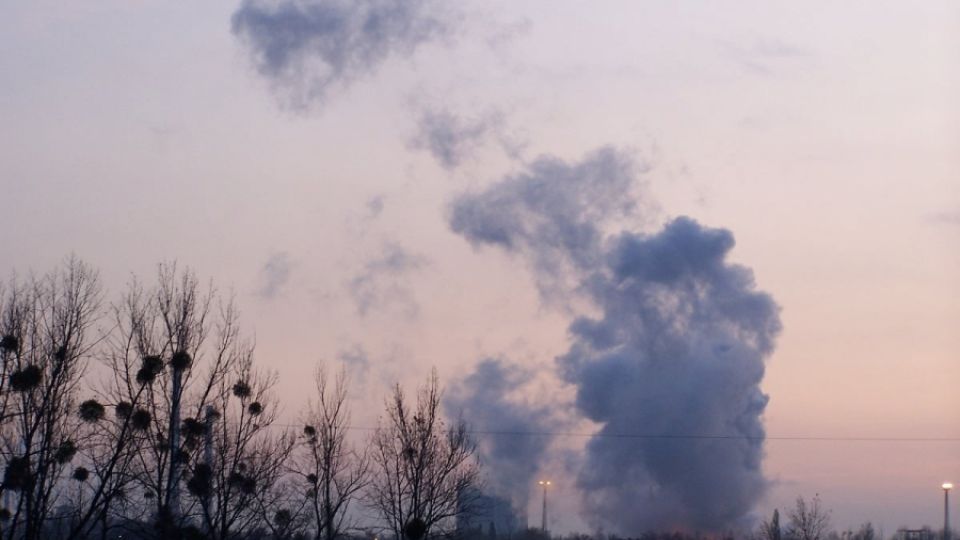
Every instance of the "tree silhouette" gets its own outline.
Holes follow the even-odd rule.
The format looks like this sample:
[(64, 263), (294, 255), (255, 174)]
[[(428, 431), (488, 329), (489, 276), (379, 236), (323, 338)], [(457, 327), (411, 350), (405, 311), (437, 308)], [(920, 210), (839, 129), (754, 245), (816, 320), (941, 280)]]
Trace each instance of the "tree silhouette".
[(371, 456), (375, 474), (371, 483), (369, 501), (397, 537), (413, 540), (448, 531), (457, 515), (472, 511), (471, 497), (475, 497), (479, 476), (479, 464), (475, 455), (475, 444), (468, 434), (465, 422), (461, 418), (448, 428), (439, 413), (441, 393), (435, 369), (418, 392), (416, 404), (410, 404), (398, 383), (386, 405), (387, 421), (377, 427), (372, 439)]

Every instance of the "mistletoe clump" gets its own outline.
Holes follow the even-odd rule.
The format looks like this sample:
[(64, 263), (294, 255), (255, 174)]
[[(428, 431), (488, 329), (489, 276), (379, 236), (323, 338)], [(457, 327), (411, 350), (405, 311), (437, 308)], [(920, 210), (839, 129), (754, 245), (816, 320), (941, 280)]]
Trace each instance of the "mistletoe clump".
[(57, 449), (54, 456), (55, 460), (60, 464), (64, 464), (72, 460), (78, 450), (76, 445), (73, 441), (68, 439), (62, 442)]
[(0, 340), (0, 351), (7, 352), (15, 352), (19, 347), (19, 340), (17, 336), (8, 334), (3, 336)]
[(174, 353), (171, 358), (170, 363), (174, 370), (187, 370), (192, 364), (192, 359), (189, 353), (182, 350)]
[(14, 391), (21, 392), (27, 392), (34, 389), (40, 385), (43, 376), (43, 372), (39, 366), (31, 364), (19, 370), (14, 371), (9, 377), (10, 386)]
[(148, 384), (152, 384), (156, 378), (163, 370), (163, 361), (159, 356), (153, 355), (148, 355), (143, 357), (141, 368), (138, 371), (136, 377), (138, 383), (142, 385)]
[(138, 430), (145, 431), (150, 428), (152, 417), (151, 413), (145, 409), (141, 408), (137, 408), (133, 413), (130, 420), (133, 427)]
[(79, 416), (84, 422), (93, 423), (100, 421), (105, 416), (105, 410), (104, 406), (94, 399), (90, 399), (81, 403), (79, 407)]
[(115, 413), (118, 418), (122, 419), (126, 419), (130, 416), (133, 411), (133, 406), (130, 402), (124, 401), (120, 401), (115, 407)]
[(213, 472), (210, 466), (204, 463), (200, 463), (195, 466), (190, 479), (187, 483), (188, 491), (195, 496), (202, 498), (206, 498), (210, 495), (212, 488)]
[(15, 457), (10, 459), (5, 469), (4, 474), (3, 484), (5, 488), (13, 490), (22, 490), (30, 488), (33, 482), (33, 476), (30, 467), (29, 459), (25, 456), (20, 457)]
[(252, 392), (250, 385), (246, 382), (241, 380), (237, 382), (233, 385), (232, 391), (235, 396), (242, 399), (248, 398)]
[(88, 479), (90, 474), (88, 469), (84, 467), (80, 466), (75, 469), (74, 470), (72, 475), (73, 479), (79, 482), (84, 482)]

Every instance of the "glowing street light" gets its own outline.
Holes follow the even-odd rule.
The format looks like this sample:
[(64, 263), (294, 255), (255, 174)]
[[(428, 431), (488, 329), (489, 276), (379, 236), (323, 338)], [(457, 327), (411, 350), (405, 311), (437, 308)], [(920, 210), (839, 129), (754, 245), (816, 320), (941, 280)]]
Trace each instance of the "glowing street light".
[(944, 492), (944, 540), (951, 540), (949, 521), (949, 491), (953, 488), (953, 484), (949, 482), (945, 482), (941, 486)]
[(537, 483), (543, 488), (542, 516), (542, 532), (546, 534), (547, 528), (547, 489), (551, 484), (551, 480), (541, 480)]

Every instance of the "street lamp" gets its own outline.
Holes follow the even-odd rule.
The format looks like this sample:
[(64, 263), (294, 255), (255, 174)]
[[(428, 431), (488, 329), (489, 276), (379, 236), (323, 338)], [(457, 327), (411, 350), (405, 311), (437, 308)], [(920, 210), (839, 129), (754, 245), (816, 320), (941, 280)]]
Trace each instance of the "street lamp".
[(945, 482), (941, 486), (944, 492), (944, 540), (951, 540), (949, 521), (949, 491), (953, 488), (953, 484), (949, 482)]
[(547, 530), (547, 487), (551, 485), (551, 480), (541, 480), (537, 483), (543, 488), (542, 511), (542, 532), (545, 534)]

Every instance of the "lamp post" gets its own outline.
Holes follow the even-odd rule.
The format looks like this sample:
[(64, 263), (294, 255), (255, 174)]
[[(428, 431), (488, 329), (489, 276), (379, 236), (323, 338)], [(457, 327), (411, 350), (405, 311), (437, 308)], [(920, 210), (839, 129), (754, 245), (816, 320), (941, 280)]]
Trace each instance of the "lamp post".
[(542, 511), (542, 522), (541, 526), (543, 534), (546, 534), (547, 528), (547, 487), (551, 485), (551, 481), (547, 480), (541, 480), (537, 483), (543, 488)]
[(944, 540), (951, 540), (949, 518), (949, 491), (953, 488), (953, 484), (949, 482), (945, 482), (941, 486), (944, 492)]

